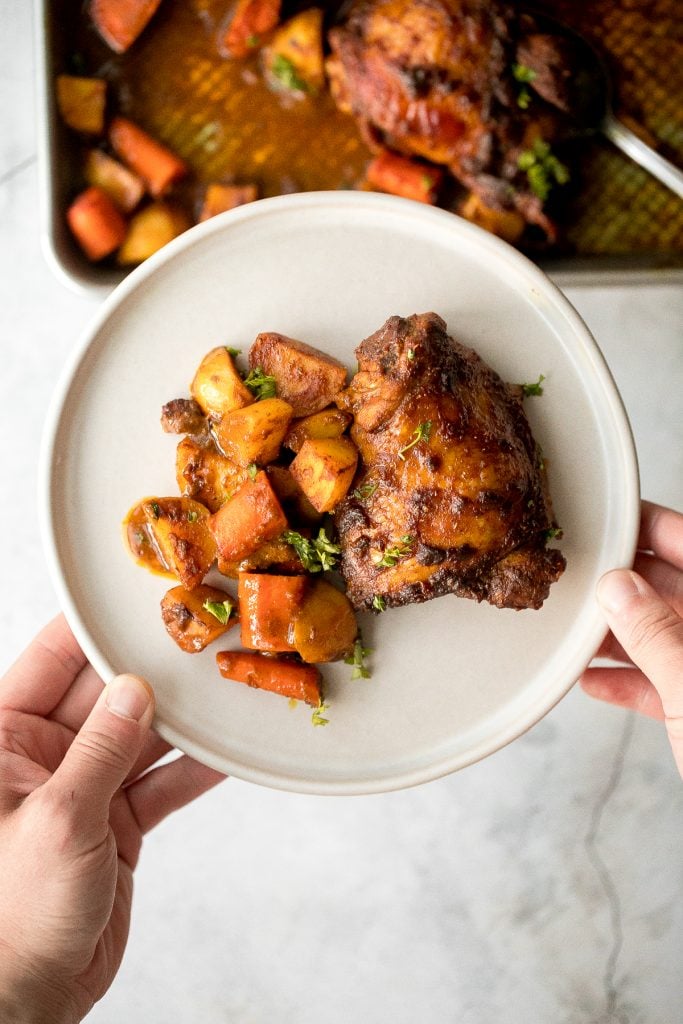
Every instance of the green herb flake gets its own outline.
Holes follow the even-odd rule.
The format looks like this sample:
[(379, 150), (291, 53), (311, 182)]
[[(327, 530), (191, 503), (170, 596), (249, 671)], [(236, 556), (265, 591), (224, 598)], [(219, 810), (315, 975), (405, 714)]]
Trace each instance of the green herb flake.
[(395, 566), (399, 560), (409, 554), (414, 542), (414, 538), (410, 535), (404, 535), (399, 542), (386, 548), (383, 553), (376, 552), (371, 556), (374, 564), (379, 568), (385, 567), (389, 568)]
[(422, 174), (420, 180), (421, 184), (426, 191), (430, 191), (434, 186), (434, 179), (427, 174)]
[(234, 603), (227, 598), (224, 602), (216, 602), (208, 600), (203, 603), (202, 607), (207, 611), (223, 625), (227, 625), (229, 619), (234, 609)]
[(246, 45), (250, 48), (254, 48), (258, 46), (260, 42), (259, 36), (255, 34), (252, 34), (247, 37), (246, 41)]
[(251, 481), (254, 481), (258, 472), (258, 467), (256, 463), (252, 463), (247, 466), (247, 472)]
[(151, 508), (153, 515), (155, 519), (159, 519), (161, 514), (160, 506), (157, 501), (153, 501), (149, 504), (151, 504)]
[(309, 92), (309, 86), (300, 76), (293, 62), (288, 58), (281, 54), (275, 54), (270, 69), (273, 76), (283, 88), (292, 91), (305, 92)]
[(231, 346), (225, 346), (226, 350), (231, 357), (235, 358), (241, 354), (242, 350)]
[(415, 350), (412, 348), (408, 348), (406, 353), (408, 361), (413, 361), (415, 358)]
[(366, 483), (357, 488), (352, 492), (352, 496), (359, 501), (363, 501), (373, 496), (378, 487), (378, 483)]
[(543, 392), (542, 382), (546, 379), (544, 375), (540, 373), (538, 380), (533, 383), (522, 383), (518, 385), (522, 390), (524, 397), (541, 396)]
[(255, 395), (257, 401), (268, 398), (275, 397), (276, 393), (276, 377), (264, 374), (262, 368), (258, 366), (250, 371), (244, 381), (245, 386)]
[(520, 109), (527, 110), (531, 102), (532, 96), (529, 90), (523, 85), (517, 96), (517, 104)]
[(546, 541), (552, 540), (557, 538), (562, 535), (562, 529), (558, 527), (551, 527), (544, 532), (544, 536)]
[(372, 609), (380, 613), (386, 611), (386, 602), (383, 596), (379, 595), (374, 595), (372, 602)]
[(197, 522), (199, 517), (197, 510), (189, 510), (187, 513), (187, 522), (193, 523)]
[(512, 73), (515, 80), (521, 83), (532, 83), (537, 77), (537, 72), (523, 64), (519, 63), (512, 64)]
[(332, 570), (336, 565), (342, 548), (329, 538), (324, 527), (321, 527), (316, 538), (310, 539), (304, 537), (296, 531), (286, 531), (281, 535), (283, 540), (294, 548), (305, 569), (312, 573)]
[(295, 697), (290, 697), (288, 701), (288, 705), (290, 709), (295, 709), (298, 705), (298, 701)]
[(320, 700), (317, 706), (312, 710), (311, 721), (313, 726), (325, 726), (329, 723), (329, 719), (323, 716), (329, 709), (329, 705)]
[(412, 440), (398, 452), (398, 457), (405, 462), (405, 452), (411, 449), (421, 441), (429, 441), (431, 435), (432, 421), (426, 421), (419, 424), (411, 436)]
[(365, 664), (364, 659), (372, 652), (372, 648), (364, 648), (360, 631), (354, 643), (353, 652), (344, 659), (345, 664), (352, 666), (353, 670), (350, 679), (355, 680), (361, 678), (371, 678), (371, 671)]
[(569, 169), (552, 152), (548, 143), (539, 138), (534, 143), (532, 148), (521, 153), (518, 159), (518, 168), (526, 173), (530, 189), (544, 202), (555, 185), (566, 185), (570, 179)]

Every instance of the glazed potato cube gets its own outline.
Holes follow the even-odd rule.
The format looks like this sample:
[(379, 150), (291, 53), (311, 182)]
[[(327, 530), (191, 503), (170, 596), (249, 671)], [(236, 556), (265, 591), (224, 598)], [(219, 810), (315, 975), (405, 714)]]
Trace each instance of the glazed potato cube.
[(335, 359), (304, 343), (274, 332), (258, 334), (249, 354), (249, 366), (253, 369), (260, 367), (266, 375), (274, 376), (277, 383), (277, 395), (292, 406), (294, 417), (303, 417), (324, 409), (344, 387), (346, 382), (346, 371), (343, 365)]
[(315, 524), (319, 522), (322, 514), (314, 508), (295, 480), (287, 467), (274, 465), (270, 465), (265, 468), (276, 496), (283, 506), (288, 517), (292, 521), (298, 523)]
[(354, 444), (347, 438), (306, 440), (291, 466), (290, 471), (306, 496), (318, 512), (329, 512), (336, 507), (348, 491), (355, 473), (358, 456), (358, 452)]
[(302, 609), (309, 584), (307, 576), (279, 576), (262, 573), (240, 573), (238, 585), (238, 596), (241, 613), (241, 645), (248, 649), (273, 652), (295, 651), (292, 641), (293, 624)]
[(235, 602), (223, 590), (201, 584), (191, 591), (181, 586), (174, 587), (165, 594), (161, 602), (162, 619), (167, 631), (176, 644), (186, 653), (198, 653), (237, 623), (238, 618), (234, 613)]
[(276, 30), (264, 55), (264, 65), (267, 77), (276, 88), (284, 88), (294, 91), (316, 93), (322, 89), (325, 81), (322, 32), (323, 12), (318, 8), (309, 8), (294, 16)]
[(498, 210), (485, 205), (479, 196), (474, 193), (471, 193), (462, 205), (459, 211), (460, 216), (513, 244), (518, 242), (525, 229), (525, 221), (521, 214), (514, 210)]
[(266, 541), (276, 538), (287, 528), (287, 520), (264, 471), (257, 473), (254, 480), (247, 480), (231, 499), (224, 504), (209, 520), (209, 527), (213, 535), (221, 559), (230, 562), (248, 557)]
[(103, 133), (106, 97), (106, 83), (103, 79), (82, 77), (61, 74), (57, 76), (56, 83), (57, 104), (61, 115), (66, 124), (73, 129), (80, 132), (97, 135)]
[(218, 418), (234, 410), (250, 405), (254, 400), (252, 393), (243, 383), (228, 351), (223, 345), (212, 350), (203, 358), (192, 382), (190, 390), (193, 397), (207, 415)]
[(122, 265), (132, 265), (142, 262), (191, 226), (189, 218), (183, 210), (178, 207), (165, 202), (158, 201), (146, 206), (133, 216), (129, 224), (126, 236), (117, 255), (117, 262)]
[(338, 660), (350, 652), (358, 633), (358, 626), (353, 609), (347, 597), (325, 580), (316, 579), (311, 582), (299, 612), (293, 623), (291, 640), (294, 648), (305, 662), (318, 663)]
[(203, 447), (190, 438), (184, 438), (178, 445), (176, 455), (176, 477), (181, 494), (195, 499), (203, 504), (212, 512), (216, 512), (242, 485), (248, 478), (247, 472), (230, 460), (224, 457), (211, 446)]
[(258, 187), (252, 184), (242, 185), (228, 185), (217, 183), (212, 183), (207, 187), (201, 212), (199, 218), (200, 223), (219, 214), (233, 209), (239, 206), (255, 201), (258, 197)]
[(298, 452), (306, 439), (340, 438), (351, 421), (352, 417), (335, 407), (331, 407), (322, 411), (297, 420), (292, 423), (284, 439), (283, 444), (294, 452)]
[(145, 187), (141, 178), (122, 164), (102, 151), (95, 149), (88, 153), (85, 164), (84, 173), (88, 184), (99, 188), (108, 195), (118, 209), (124, 213), (130, 213), (138, 204), (144, 195)]
[(287, 402), (277, 398), (267, 398), (226, 414), (215, 427), (215, 435), (220, 450), (238, 465), (244, 467), (255, 463), (261, 465), (274, 461), (278, 457), (282, 443), (292, 417), (292, 408)]
[(144, 499), (140, 504), (153, 543), (164, 566), (175, 575), (186, 588), (190, 590), (199, 585), (215, 560), (217, 548), (209, 528), (209, 512), (202, 504), (186, 497), (158, 497)]

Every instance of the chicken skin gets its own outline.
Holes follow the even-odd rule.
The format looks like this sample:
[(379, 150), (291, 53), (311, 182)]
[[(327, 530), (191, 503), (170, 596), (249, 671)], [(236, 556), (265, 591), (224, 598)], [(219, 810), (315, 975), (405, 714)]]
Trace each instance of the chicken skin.
[(394, 316), (356, 348), (360, 368), (347, 389), (336, 398), (338, 406), (354, 415), (351, 435), (360, 452), (359, 468), (351, 490), (336, 511), (335, 519), (342, 549), (341, 569), (352, 604), (358, 609), (378, 609), (423, 601), (449, 593), (509, 608), (539, 608), (567, 564), (560, 550), (546, 548), (549, 533), (558, 534), (546, 486), (542, 457), (523, 410), (521, 387), (504, 383), (476, 353), (448, 336), (445, 322), (433, 312), (402, 318)]

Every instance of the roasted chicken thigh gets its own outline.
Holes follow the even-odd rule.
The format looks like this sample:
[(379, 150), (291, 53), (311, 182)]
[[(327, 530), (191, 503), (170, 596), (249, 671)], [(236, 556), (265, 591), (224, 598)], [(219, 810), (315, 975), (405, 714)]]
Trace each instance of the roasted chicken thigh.
[(550, 531), (558, 534), (546, 485), (542, 454), (535, 442), (523, 408), (521, 387), (506, 384), (476, 353), (448, 336), (445, 322), (433, 312), (402, 318), (395, 315), (356, 349), (360, 369), (336, 403), (355, 417), (350, 433), (360, 452), (359, 468), (351, 490), (336, 511), (336, 524), (342, 548), (342, 571), (351, 603), (360, 610), (424, 601), (448, 593), (511, 608), (539, 608), (567, 564), (560, 550), (546, 547)]

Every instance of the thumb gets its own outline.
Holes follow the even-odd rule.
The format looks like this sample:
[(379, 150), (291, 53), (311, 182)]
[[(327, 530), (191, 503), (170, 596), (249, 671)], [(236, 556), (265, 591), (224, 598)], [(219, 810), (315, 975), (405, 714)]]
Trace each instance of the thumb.
[(630, 570), (615, 570), (603, 576), (598, 585), (597, 595), (613, 633), (633, 662), (653, 684), (660, 696), (667, 719), (683, 719), (683, 621), (675, 612), (642, 577)]
[(54, 792), (66, 797), (81, 828), (87, 829), (91, 825), (95, 826), (108, 819), (110, 802), (130, 771), (139, 755), (154, 714), (154, 696), (151, 688), (144, 680), (132, 675), (120, 675), (105, 686), (91, 712), (73, 741), (61, 763), (47, 784)]

